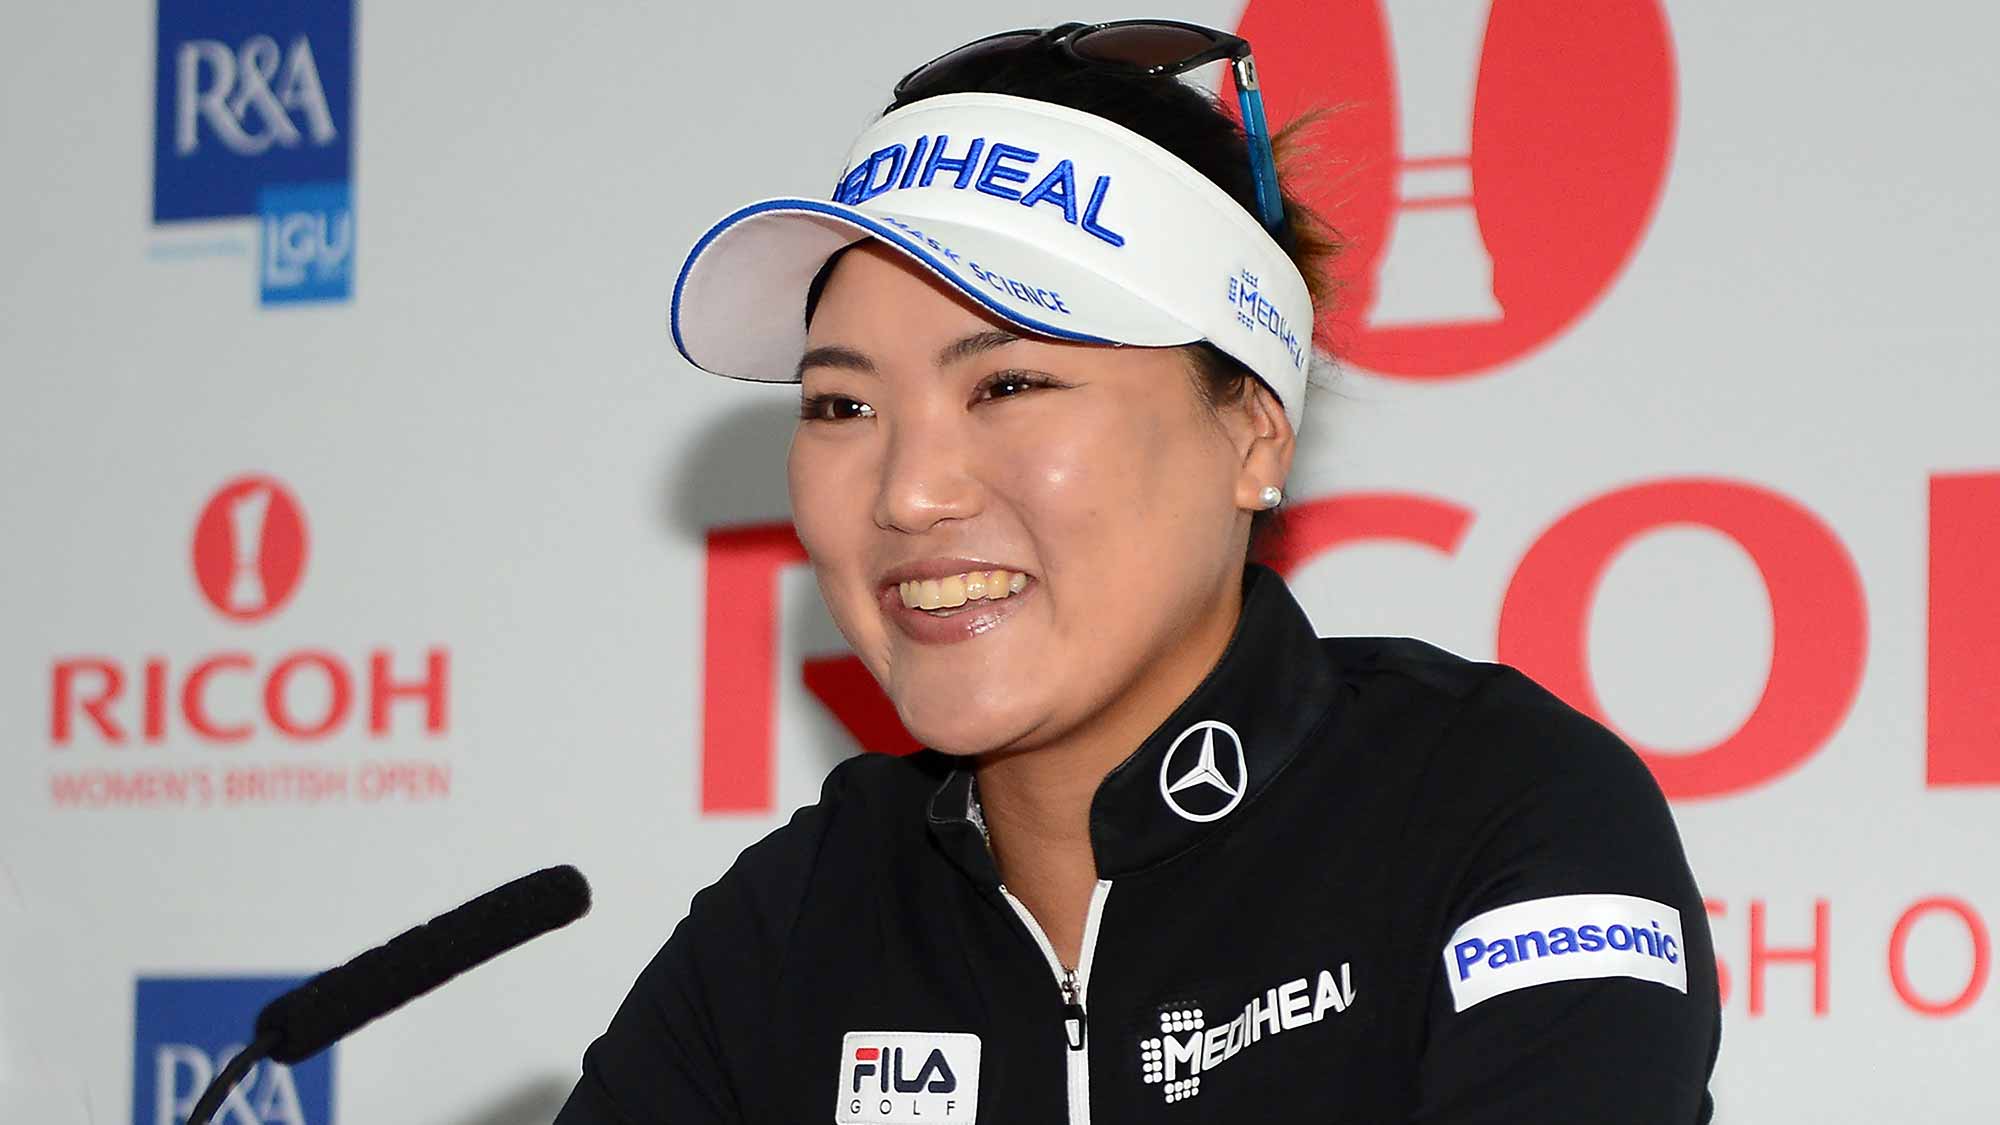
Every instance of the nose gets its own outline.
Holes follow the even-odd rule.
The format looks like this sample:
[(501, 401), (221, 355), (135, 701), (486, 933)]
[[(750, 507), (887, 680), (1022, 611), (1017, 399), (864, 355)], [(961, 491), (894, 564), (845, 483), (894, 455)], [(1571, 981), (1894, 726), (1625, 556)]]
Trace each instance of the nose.
[(931, 415), (906, 416), (887, 426), (887, 443), (874, 505), (874, 521), (882, 528), (919, 535), (944, 521), (970, 518), (978, 513), (983, 502), (983, 489), (973, 469), (971, 443), (949, 425)]

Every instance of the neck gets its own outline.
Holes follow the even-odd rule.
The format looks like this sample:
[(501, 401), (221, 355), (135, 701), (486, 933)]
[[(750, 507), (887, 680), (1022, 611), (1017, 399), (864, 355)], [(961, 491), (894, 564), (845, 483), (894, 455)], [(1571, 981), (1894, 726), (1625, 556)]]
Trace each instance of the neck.
[(1200, 620), (1176, 634), (1174, 646), (1140, 667), (1119, 697), (1088, 720), (1049, 742), (982, 755), (975, 767), (979, 795), (1001, 881), (1033, 912), (1068, 967), (1076, 966), (1089, 896), (1098, 877), (1089, 828), (1090, 806), (1101, 782), (1171, 715), (1217, 664), (1235, 631), (1242, 609), (1242, 579), (1232, 574)]

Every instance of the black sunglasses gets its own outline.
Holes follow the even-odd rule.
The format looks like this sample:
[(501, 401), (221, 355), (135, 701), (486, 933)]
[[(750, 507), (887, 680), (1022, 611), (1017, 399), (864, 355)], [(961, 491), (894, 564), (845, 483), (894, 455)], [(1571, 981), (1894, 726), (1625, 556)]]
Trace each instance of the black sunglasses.
[(1258, 207), (1264, 226), (1275, 235), (1283, 229), (1284, 215), (1270, 136), (1249, 42), (1239, 36), (1183, 21), (1135, 19), (1096, 24), (1068, 23), (1047, 29), (1023, 29), (990, 35), (957, 47), (913, 69), (898, 82), (893, 93), (896, 104), (921, 94), (926, 83), (953, 65), (1038, 44), (1061, 51), (1076, 64), (1155, 76), (1175, 76), (1211, 62), (1228, 58), (1237, 90), (1242, 123), (1247, 138)]

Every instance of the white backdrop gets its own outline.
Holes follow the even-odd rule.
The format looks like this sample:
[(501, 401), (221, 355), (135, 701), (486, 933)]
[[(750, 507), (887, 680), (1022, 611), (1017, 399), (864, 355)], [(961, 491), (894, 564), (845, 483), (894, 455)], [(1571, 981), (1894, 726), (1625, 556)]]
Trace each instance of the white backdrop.
[[(788, 393), (700, 377), (675, 356), (662, 324), (679, 257), (710, 220), (755, 196), (827, 190), (846, 146), (909, 65), (977, 34), (1073, 17), (1048, 2), (867, 9), (813, 4), (358, 5), (348, 103), (327, 78), (346, 41), (310, 40), (352, 190), (344, 300), (259, 300), (269, 250), (257, 216), (154, 222), (156, 50), (211, 35), (279, 90), (308, 150), (310, 91), (177, 1), (170, 28), (149, 8), (97, 3), (11, 7), (0, 19), (4, 330), (0, 378), (0, 1119), (51, 1122), (173, 1121), (134, 1093), (158, 1037), (134, 1014), (140, 979), (308, 974), (530, 868), (573, 861), (596, 885), (593, 914), (349, 1039), (334, 1052), (332, 1121), (529, 1124), (554, 1112), (588, 1043), (699, 888), (788, 813), (855, 742), (801, 681), (801, 663), (839, 648), (802, 568), (764, 581), (715, 529), (783, 522)], [(1728, 988), (1717, 1090), (1721, 1121), (1991, 1121), (2000, 992), (1985, 980), (2000, 901), (2000, 603), (1981, 563), (2000, 532), (2000, 412), (1990, 266), (2000, 255), (1993, 16), (1968, 5), (1413, 2), (1253, 0), (1253, 4), (1104, 4), (1084, 16), (1172, 15), (1246, 30), (1279, 115), (1339, 102), (1320, 203), (1358, 241), (1340, 333), (1355, 360), (1311, 406), (1291, 494), (1334, 548), (1301, 561), (1293, 579), (1322, 632), (1411, 634), (1553, 680), (1571, 652), (1603, 718), (1655, 755), (1710, 905)], [(776, 590), (775, 614), (710, 593), (714, 576)], [(407, 689), (370, 722), (372, 660)], [(756, 782), (763, 745), (720, 740), (769, 723), (771, 782)], [(289, 51), (286, 5), (269, 5), (267, 35)], [(246, 542), (261, 582), (228, 586)]]

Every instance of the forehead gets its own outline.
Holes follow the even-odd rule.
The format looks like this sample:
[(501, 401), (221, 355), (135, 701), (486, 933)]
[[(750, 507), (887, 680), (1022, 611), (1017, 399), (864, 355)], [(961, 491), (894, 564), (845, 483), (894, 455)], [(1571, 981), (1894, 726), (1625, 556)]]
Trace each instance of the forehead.
[[(1038, 336), (988, 311), (896, 249), (871, 240), (853, 245), (839, 256), (829, 271), (807, 335), (807, 354), (829, 348), (857, 354), (877, 375), (924, 374), (967, 361), (1003, 361), (1067, 376), (1086, 374), (1095, 380), (1133, 380), (1135, 389), (1154, 388), (1170, 374), (1177, 385), (1193, 393), (1192, 371), (1181, 348), (1124, 347), (1059, 341)], [(957, 346), (978, 335), (1008, 332), (1018, 339), (1002, 348)], [(855, 369), (855, 363), (805, 367), (805, 377), (834, 368)]]
[(822, 286), (808, 329), (808, 346), (832, 342), (855, 344), (851, 336), (877, 334), (906, 337), (957, 335), (982, 329), (1017, 330), (1013, 325), (980, 306), (907, 255), (870, 238), (850, 246), (837, 254)]

